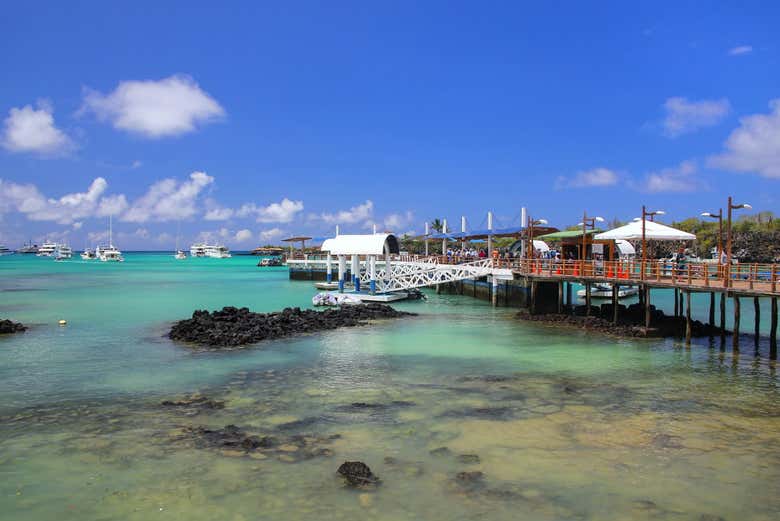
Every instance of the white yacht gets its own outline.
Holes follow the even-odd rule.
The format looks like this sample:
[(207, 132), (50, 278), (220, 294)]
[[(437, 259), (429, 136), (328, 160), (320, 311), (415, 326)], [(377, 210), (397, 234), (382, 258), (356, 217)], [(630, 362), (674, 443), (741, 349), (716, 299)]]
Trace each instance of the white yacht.
[(31, 240), (30, 242), (26, 243), (23, 247), (17, 250), (17, 253), (24, 254), (37, 254), (39, 249), (37, 245), (34, 245)]
[(206, 246), (205, 252), (207, 257), (216, 258), (230, 258), (231, 256), (230, 252), (228, 248), (222, 245), (215, 245), (211, 246)]
[(54, 253), (57, 248), (58, 244), (53, 242), (45, 241), (38, 249), (37, 256), (42, 257), (51, 257)]
[(72, 258), (72, 249), (66, 244), (59, 244), (55, 249), (52, 255), (56, 261), (66, 260)]
[(183, 260), (187, 258), (186, 255), (186, 253), (182, 250), (179, 249), (174, 256), (175, 259), (178, 260)]
[(109, 217), (109, 245), (106, 247), (96, 247), (96, 254), (99, 260), (103, 262), (123, 262), (124, 260), (122, 252), (113, 245), (112, 236), (112, 216)]
[(0, 244), (0, 256), (9, 255), (14, 253), (13, 251), (8, 248), (4, 245)]
[[(596, 299), (612, 299), (612, 291), (613, 285), (610, 283), (597, 283), (592, 285), (591, 294), (591, 298)], [(618, 298), (621, 299), (629, 297), (638, 294), (638, 289), (636, 286), (620, 285), (618, 291)], [(586, 298), (586, 289), (582, 289), (577, 292), (577, 296), (581, 298)]]
[(190, 249), (190, 255), (193, 257), (206, 257), (206, 250), (207, 246), (203, 243), (198, 243), (192, 245)]
[(94, 260), (98, 258), (96, 251), (94, 251), (88, 248), (84, 248), (86, 249), (80, 254), (81, 259), (86, 260)]

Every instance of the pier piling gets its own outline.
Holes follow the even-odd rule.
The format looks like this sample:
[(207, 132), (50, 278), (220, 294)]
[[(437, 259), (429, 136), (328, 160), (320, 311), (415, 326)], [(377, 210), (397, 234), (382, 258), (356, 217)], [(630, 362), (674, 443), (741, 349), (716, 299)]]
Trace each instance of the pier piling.
[(651, 290), (649, 286), (645, 285), (644, 292), (645, 290), (645, 328), (650, 328), (651, 322)]
[(675, 287), (674, 290), (674, 316), (679, 318), (680, 314), (679, 305), (678, 303), (679, 289)]
[(619, 310), (619, 297), (618, 299), (619, 292), (619, 287), (617, 284), (613, 284), (612, 289), (612, 295), (613, 317), (613, 324), (617, 324), (618, 320)]
[(557, 310), (559, 314), (562, 314), (564, 305), (563, 300), (564, 297), (563, 292), (563, 287), (564, 283), (561, 279), (558, 284), (558, 295)]
[(709, 324), (711, 328), (714, 328), (715, 322), (715, 293), (710, 291), (709, 317)]
[(721, 292), (720, 297), (720, 326), (721, 344), (725, 343), (725, 333), (726, 331), (725, 322), (726, 313), (725, 292)]
[(738, 351), (739, 349), (739, 333), (741, 313), (740, 309), (741, 305), (739, 295), (733, 295), (734, 307), (734, 318), (733, 333), (732, 344), (733, 350)]
[(687, 306), (686, 307), (686, 321), (685, 342), (686, 347), (690, 347), (691, 343), (692, 331), (691, 308), (691, 292), (686, 289), (685, 294)]
[(778, 317), (778, 310), (777, 297), (771, 298), (770, 321), (770, 358), (775, 359), (777, 358), (777, 339)]
[(591, 286), (590, 282), (586, 282), (585, 284), (586, 310), (586, 316), (590, 316), (591, 312)]
[(754, 333), (754, 340), (755, 346), (757, 349), (759, 345), (760, 331), (760, 306), (759, 297), (754, 297), (754, 312), (755, 316)]

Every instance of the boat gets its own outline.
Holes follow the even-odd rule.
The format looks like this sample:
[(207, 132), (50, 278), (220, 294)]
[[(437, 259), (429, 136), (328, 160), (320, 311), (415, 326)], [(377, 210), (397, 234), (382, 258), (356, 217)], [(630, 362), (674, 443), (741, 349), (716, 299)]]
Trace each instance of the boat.
[(15, 252), (14, 251), (1, 244), (0, 245), (0, 256), (9, 255), (13, 254)]
[(53, 242), (45, 241), (38, 249), (36, 255), (40, 257), (51, 257), (59, 244)]
[[(612, 283), (596, 283), (591, 288), (591, 299), (612, 299)], [(629, 297), (638, 294), (638, 288), (635, 286), (626, 286), (620, 285), (618, 291), (618, 298), (620, 299)], [(587, 290), (583, 289), (577, 292), (577, 296), (581, 298), (585, 298)]]
[(230, 258), (231, 256), (230, 252), (228, 248), (222, 245), (214, 245), (212, 246), (206, 246), (206, 256), (213, 258)]
[(184, 260), (186, 259), (186, 255), (184, 251), (179, 248), (180, 225), (180, 223), (177, 223), (176, 246), (176, 252), (174, 256), (175, 260)]
[(39, 250), (38, 246), (33, 244), (31, 240), (21, 248), (17, 249), (17, 253), (22, 254), (37, 254)]
[(266, 257), (260, 260), (257, 266), (266, 267), (273, 267), (282, 266), (282, 261), (281, 257), (275, 256), (270, 257)]
[(96, 252), (88, 248), (84, 248), (86, 249), (80, 254), (81, 259), (86, 260), (94, 260), (98, 258)]
[(190, 257), (206, 257), (206, 245), (203, 243), (195, 243), (190, 248)]
[(98, 259), (103, 262), (123, 262), (124, 259), (120, 250), (113, 245), (112, 236), (112, 218), (110, 215), (109, 222), (109, 245), (106, 247), (97, 247), (96, 252)]
[(52, 255), (55, 261), (60, 261), (70, 259), (72, 256), (72, 249), (66, 244), (59, 244), (55, 249)]

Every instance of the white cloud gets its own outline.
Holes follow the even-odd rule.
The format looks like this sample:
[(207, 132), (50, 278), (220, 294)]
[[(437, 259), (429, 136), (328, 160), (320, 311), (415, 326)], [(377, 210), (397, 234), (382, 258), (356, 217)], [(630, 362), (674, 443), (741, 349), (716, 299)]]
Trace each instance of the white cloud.
[(619, 175), (614, 171), (603, 167), (599, 167), (590, 170), (577, 172), (574, 176), (570, 177), (560, 176), (556, 179), (555, 187), (559, 189), (564, 188), (579, 188), (612, 186), (618, 183), (619, 179)]
[(237, 242), (245, 242), (252, 239), (253, 236), (251, 231), (247, 229), (244, 229), (237, 231), (233, 239)]
[(166, 232), (162, 232), (156, 237), (156, 241), (161, 244), (170, 243), (174, 242), (174, 237), (170, 234)]
[(198, 125), (206, 124), (224, 116), (225, 112), (219, 103), (207, 93), (189, 76), (175, 75), (160, 80), (132, 81), (122, 81), (109, 95), (91, 90), (86, 91), (80, 113), (93, 112), (101, 121), (108, 121), (117, 129), (127, 131), (148, 138), (157, 138), (179, 135), (194, 131)]
[(143, 167), (143, 162), (139, 160), (134, 160), (131, 164), (131, 169), (136, 169), (141, 167), (142, 165)]
[(98, 232), (89, 232), (87, 235), (88, 242), (92, 244), (96, 244), (107, 243), (109, 236), (108, 231), (100, 231)]
[(204, 219), (208, 221), (222, 221), (230, 219), (234, 213), (233, 209), (216, 206), (208, 210), (204, 215)]
[(270, 204), (264, 207), (259, 207), (252, 203), (248, 203), (241, 206), (234, 214), (238, 217), (244, 217), (255, 216), (257, 222), (264, 223), (287, 223), (292, 221), (304, 208), (303, 201), (293, 201), (285, 197), (281, 202)]
[(665, 192), (689, 192), (703, 188), (702, 184), (696, 179), (695, 175), (698, 170), (696, 163), (692, 161), (683, 161), (678, 166), (670, 168), (663, 169), (657, 172), (653, 172), (647, 175), (644, 186), (644, 190), (652, 193)]
[(724, 144), (725, 150), (722, 154), (710, 157), (709, 164), (716, 167), (739, 172), (756, 172), (766, 177), (780, 179), (780, 98), (769, 101), (770, 113), (751, 115), (740, 119), (740, 126), (734, 129)]
[(127, 209), (128, 205), (126, 198), (124, 194), (118, 194), (105, 197), (101, 199), (95, 214), (99, 217), (105, 217), (111, 215), (119, 215)]
[(133, 232), (133, 236), (137, 237), (138, 238), (146, 239), (150, 237), (150, 232), (145, 228), (138, 228)]
[(728, 51), (728, 56), (735, 56), (747, 54), (751, 53), (753, 49), (752, 46), (746, 45), (742, 45), (744, 46), (739, 46), (732, 48)]
[(23, 214), (29, 219), (35, 221), (52, 221), (61, 224), (71, 224), (85, 218), (94, 216), (97, 210), (107, 198), (100, 199), (108, 186), (107, 180), (99, 176), (93, 181), (85, 192), (78, 192), (66, 194), (59, 198), (48, 198), (33, 184), (22, 185), (0, 179), (0, 213), (14, 210)]
[(342, 210), (334, 214), (330, 213), (322, 213), (318, 218), (329, 224), (352, 224), (371, 219), (374, 206), (372, 200), (368, 200), (364, 203), (353, 207), (348, 210)]
[(700, 129), (718, 124), (727, 116), (731, 109), (729, 101), (725, 98), (713, 100), (690, 101), (682, 97), (673, 97), (666, 100), (663, 106), (666, 116), (663, 122), (664, 133), (667, 137), (674, 138), (684, 134), (693, 132)]
[(213, 182), (214, 178), (202, 172), (192, 172), (188, 181), (180, 182), (175, 179), (169, 178), (154, 183), (143, 196), (136, 200), (122, 217), (122, 221), (142, 223), (150, 221), (168, 221), (189, 218), (196, 214), (197, 210), (196, 206), (198, 197), (203, 190)]
[(2, 146), (12, 152), (32, 152), (47, 155), (54, 155), (65, 152), (73, 148), (74, 144), (69, 137), (55, 126), (52, 107), (47, 101), (39, 101), (37, 110), (30, 105), (19, 108), (11, 108), (8, 116), (4, 122), (4, 129), (2, 137)]
[[(413, 222), (414, 218), (414, 213), (408, 209), (405, 213), (393, 213), (386, 216), (383, 221), (384, 229), (394, 231), (396, 232), (402, 228), (407, 226)], [(374, 223), (370, 221), (370, 227), (372, 228)]]
[(260, 241), (263, 242), (273, 241), (283, 236), (285, 233), (282, 229), (278, 228), (273, 228), (265, 230), (261, 230), (258, 235)]

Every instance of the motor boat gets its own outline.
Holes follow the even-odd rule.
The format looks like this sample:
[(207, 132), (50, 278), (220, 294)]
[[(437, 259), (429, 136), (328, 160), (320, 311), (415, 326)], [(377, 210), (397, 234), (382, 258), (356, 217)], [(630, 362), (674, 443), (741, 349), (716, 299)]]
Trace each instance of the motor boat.
[(177, 250), (176, 254), (174, 256), (175, 259), (178, 260), (184, 260), (187, 258), (186, 253), (182, 250)]
[(207, 245), (205, 252), (207, 257), (214, 258), (230, 258), (231, 256), (230, 252), (228, 248), (222, 245), (215, 245), (211, 246)]
[[(612, 291), (613, 285), (610, 283), (598, 283), (591, 286), (591, 299), (612, 299)], [(620, 285), (618, 289), (618, 298), (620, 299), (629, 297), (638, 294), (638, 288), (635, 286), (624, 286)], [(581, 298), (585, 298), (587, 290), (583, 289), (577, 292), (577, 296)]]
[(282, 261), (281, 257), (275, 256), (270, 257), (266, 257), (260, 260), (257, 266), (266, 267), (273, 267), (282, 266)]
[(96, 255), (101, 262), (123, 262), (124, 259), (120, 250), (113, 245), (112, 236), (112, 215), (109, 218), (109, 245), (106, 247), (96, 247)]
[(36, 255), (40, 257), (51, 257), (54, 253), (57, 248), (58, 244), (53, 242), (45, 241), (38, 249)]
[(9, 255), (13, 254), (14, 252), (5, 246), (1, 244), (0, 245), (0, 256)]
[(72, 249), (68, 245), (64, 244), (59, 244), (55, 249), (52, 255), (55, 261), (60, 261), (70, 259), (72, 256)]
[(190, 257), (206, 257), (206, 245), (203, 243), (198, 243), (194, 244), (190, 247)]
[(98, 257), (95, 251), (88, 248), (86, 248), (80, 255), (81, 259), (86, 260), (96, 260)]
[(21, 248), (17, 249), (17, 253), (22, 254), (37, 254), (39, 250), (38, 246), (33, 244), (30, 240), (30, 242), (26, 244)]

